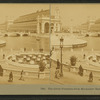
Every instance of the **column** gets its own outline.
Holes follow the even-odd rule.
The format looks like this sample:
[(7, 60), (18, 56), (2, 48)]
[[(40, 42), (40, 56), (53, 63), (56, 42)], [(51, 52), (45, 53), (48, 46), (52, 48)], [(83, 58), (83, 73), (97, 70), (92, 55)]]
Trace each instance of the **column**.
[(45, 23), (42, 23), (41, 30), (42, 33), (44, 33)]
[(58, 22), (57, 26), (58, 28), (57, 27), (57, 32), (60, 32), (60, 24)]
[(39, 22), (39, 17), (38, 15), (37, 22), (37, 32), (39, 35), (40, 31)]
[(37, 32), (39, 35), (40, 32), (39, 21), (37, 24)]
[(54, 32), (56, 32), (56, 23), (54, 23)]

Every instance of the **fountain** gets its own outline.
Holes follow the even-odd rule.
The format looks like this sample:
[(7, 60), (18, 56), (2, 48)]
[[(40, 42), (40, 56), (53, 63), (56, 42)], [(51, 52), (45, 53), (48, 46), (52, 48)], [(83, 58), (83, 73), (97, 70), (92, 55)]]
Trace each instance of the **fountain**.
[(7, 63), (12, 65), (22, 67), (35, 68), (39, 68), (40, 61), (43, 61), (47, 66), (49, 63), (49, 55), (48, 54), (38, 53), (40, 54), (36, 53), (38, 54), (34, 53), (22, 53), (18, 54), (13, 54), (6, 57), (6, 59)]
[(97, 67), (100, 67), (100, 54), (98, 52), (97, 54), (91, 55), (87, 57), (87, 62), (88, 60), (89, 64)]

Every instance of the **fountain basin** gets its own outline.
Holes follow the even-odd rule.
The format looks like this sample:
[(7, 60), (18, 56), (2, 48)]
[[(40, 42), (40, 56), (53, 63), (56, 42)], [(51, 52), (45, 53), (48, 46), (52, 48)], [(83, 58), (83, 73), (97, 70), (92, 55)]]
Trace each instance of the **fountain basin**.
[(100, 54), (94, 54), (96, 55), (91, 55), (87, 57), (87, 60), (89, 64), (97, 67), (100, 67)]
[(49, 55), (47, 54), (39, 53), (41, 54), (31, 53), (19, 53), (17, 54), (13, 54), (6, 57), (6, 59), (7, 63), (12, 65), (22, 67), (35, 68), (39, 68), (39, 64), (41, 60), (46, 64), (49, 64)]

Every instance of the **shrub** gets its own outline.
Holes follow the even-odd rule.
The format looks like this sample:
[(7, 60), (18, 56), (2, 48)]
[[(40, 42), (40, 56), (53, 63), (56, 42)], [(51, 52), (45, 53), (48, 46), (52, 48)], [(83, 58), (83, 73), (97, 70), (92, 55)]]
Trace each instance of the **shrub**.
[(72, 66), (75, 66), (76, 64), (76, 60), (78, 59), (74, 56), (71, 56), (70, 58), (70, 62)]
[(40, 72), (43, 72), (45, 68), (46, 67), (39, 67)]
[(41, 61), (40, 60), (39, 69), (42, 73), (45, 69), (45, 63)]

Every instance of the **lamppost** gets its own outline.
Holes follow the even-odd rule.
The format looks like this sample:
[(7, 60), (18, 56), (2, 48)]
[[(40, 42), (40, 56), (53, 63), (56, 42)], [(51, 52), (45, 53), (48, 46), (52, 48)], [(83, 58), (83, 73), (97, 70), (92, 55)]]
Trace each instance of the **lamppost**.
[(38, 42), (38, 49), (40, 52), (40, 37), (36, 37), (36, 39)]
[(60, 42), (61, 54), (61, 63), (60, 72), (61, 70), (60, 74), (61, 78), (63, 76), (62, 63), (62, 54), (63, 42), (64, 41), (63, 37), (60, 38)]

